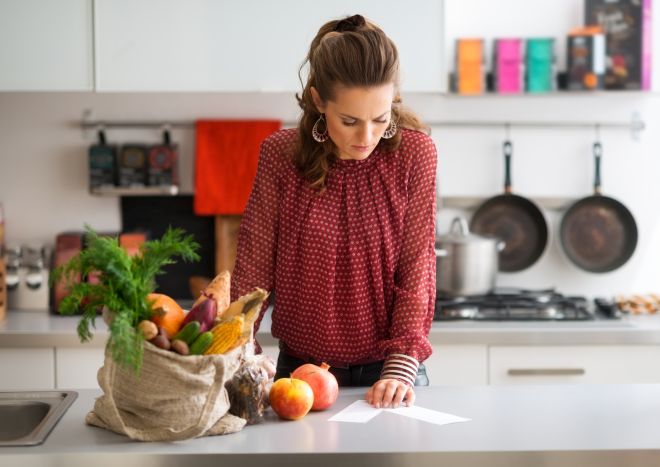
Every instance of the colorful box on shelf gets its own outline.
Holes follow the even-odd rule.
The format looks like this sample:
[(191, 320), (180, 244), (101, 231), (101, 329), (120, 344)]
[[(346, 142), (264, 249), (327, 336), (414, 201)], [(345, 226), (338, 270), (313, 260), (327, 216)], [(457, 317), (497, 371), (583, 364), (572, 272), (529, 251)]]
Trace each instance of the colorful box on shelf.
[(484, 43), (483, 39), (475, 38), (465, 38), (456, 40), (456, 47), (455, 84), (456, 92), (463, 95), (471, 95), (482, 94), (485, 90), (485, 56)]
[(605, 35), (599, 26), (573, 29), (567, 39), (567, 90), (595, 90), (604, 88), (605, 64)]
[(525, 88), (528, 93), (543, 93), (555, 90), (555, 55), (554, 46), (555, 40), (552, 38), (529, 38), (526, 40), (525, 61)]
[(512, 94), (523, 92), (522, 53), (522, 40), (515, 38), (508, 38), (506, 39), (496, 39), (494, 43), (493, 52), (493, 66), (494, 90), (501, 94)]
[(606, 69), (604, 80), (604, 88), (609, 89), (650, 90), (651, 81), (651, 0), (585, 0), (585, 25), (598, 25), (603, 29), (605, 36)]

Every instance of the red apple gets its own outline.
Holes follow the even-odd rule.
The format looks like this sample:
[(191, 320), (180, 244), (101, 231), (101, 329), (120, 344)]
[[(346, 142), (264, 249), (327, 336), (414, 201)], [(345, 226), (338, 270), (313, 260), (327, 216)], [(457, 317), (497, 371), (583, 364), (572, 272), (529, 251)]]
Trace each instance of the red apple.
[(304, 381), (308, 383), (312, 389), (314, 396), (314, 402), (312, 406), (312, 410), (323, 410), (329, 408), (336, 400), (338, 396), (338, 383), (334, 375), (327, 370), (331, 367), (327, 364), (323, 363), (319, 366), (310, 363), (299, 366), (292, 374), (292, 378), (296, 378)]
[(281, 378), (274, 382), (269, 393), (269, 400), (273, 409), (281, 419), (297, 420), (305, 416), (311, 408), (314, 401), (314, 394), (309, 384), (304, 381), (293, 378)]

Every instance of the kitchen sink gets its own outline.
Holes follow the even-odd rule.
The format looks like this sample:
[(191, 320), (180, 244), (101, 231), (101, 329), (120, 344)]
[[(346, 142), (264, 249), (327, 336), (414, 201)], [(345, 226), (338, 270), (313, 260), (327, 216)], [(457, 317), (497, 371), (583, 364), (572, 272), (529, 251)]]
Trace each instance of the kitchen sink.
[(42, 444), (48, 435), (76, 398), (79, 393), (72, 391), (20, 391), (18, 392), (0, 392), (0, 446), (28, 446)]

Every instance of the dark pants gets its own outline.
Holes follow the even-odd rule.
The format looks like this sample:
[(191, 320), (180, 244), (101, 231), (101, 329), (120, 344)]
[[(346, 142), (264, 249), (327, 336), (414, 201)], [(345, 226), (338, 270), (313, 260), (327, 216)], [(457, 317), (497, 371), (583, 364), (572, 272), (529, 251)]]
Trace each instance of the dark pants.
[[(331, 366), (329, 370), (336, 378), (340, 387), (345, 386), (362, 386), (369, 387), (379, 380), (384, 361), (379, 361), (360, 365), (352, 365), (345, 368), (333, 367)], [(305, 363), (310, 363), (309, 361), (287, 354), (284, 350), (280, 349), (276, 369), (275, 380), (285, 377), (289, 377), (294, 370)], [(424, 364), (420, 364), (418, 370), (415, 386), (428, 386), (429, 382)]]

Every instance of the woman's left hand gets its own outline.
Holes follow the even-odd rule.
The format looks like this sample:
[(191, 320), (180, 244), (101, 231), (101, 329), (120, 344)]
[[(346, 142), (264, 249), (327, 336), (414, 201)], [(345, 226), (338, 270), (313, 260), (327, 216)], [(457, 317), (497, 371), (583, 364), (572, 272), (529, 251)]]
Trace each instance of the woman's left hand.
[(367, 391), (365, 399), (367, 403), (377, 408), (398, 408), (402, 403), (406, 406), (413, 406), (415, 398), (414, 389), (405, 383), (395, 379), (380, 379)]

